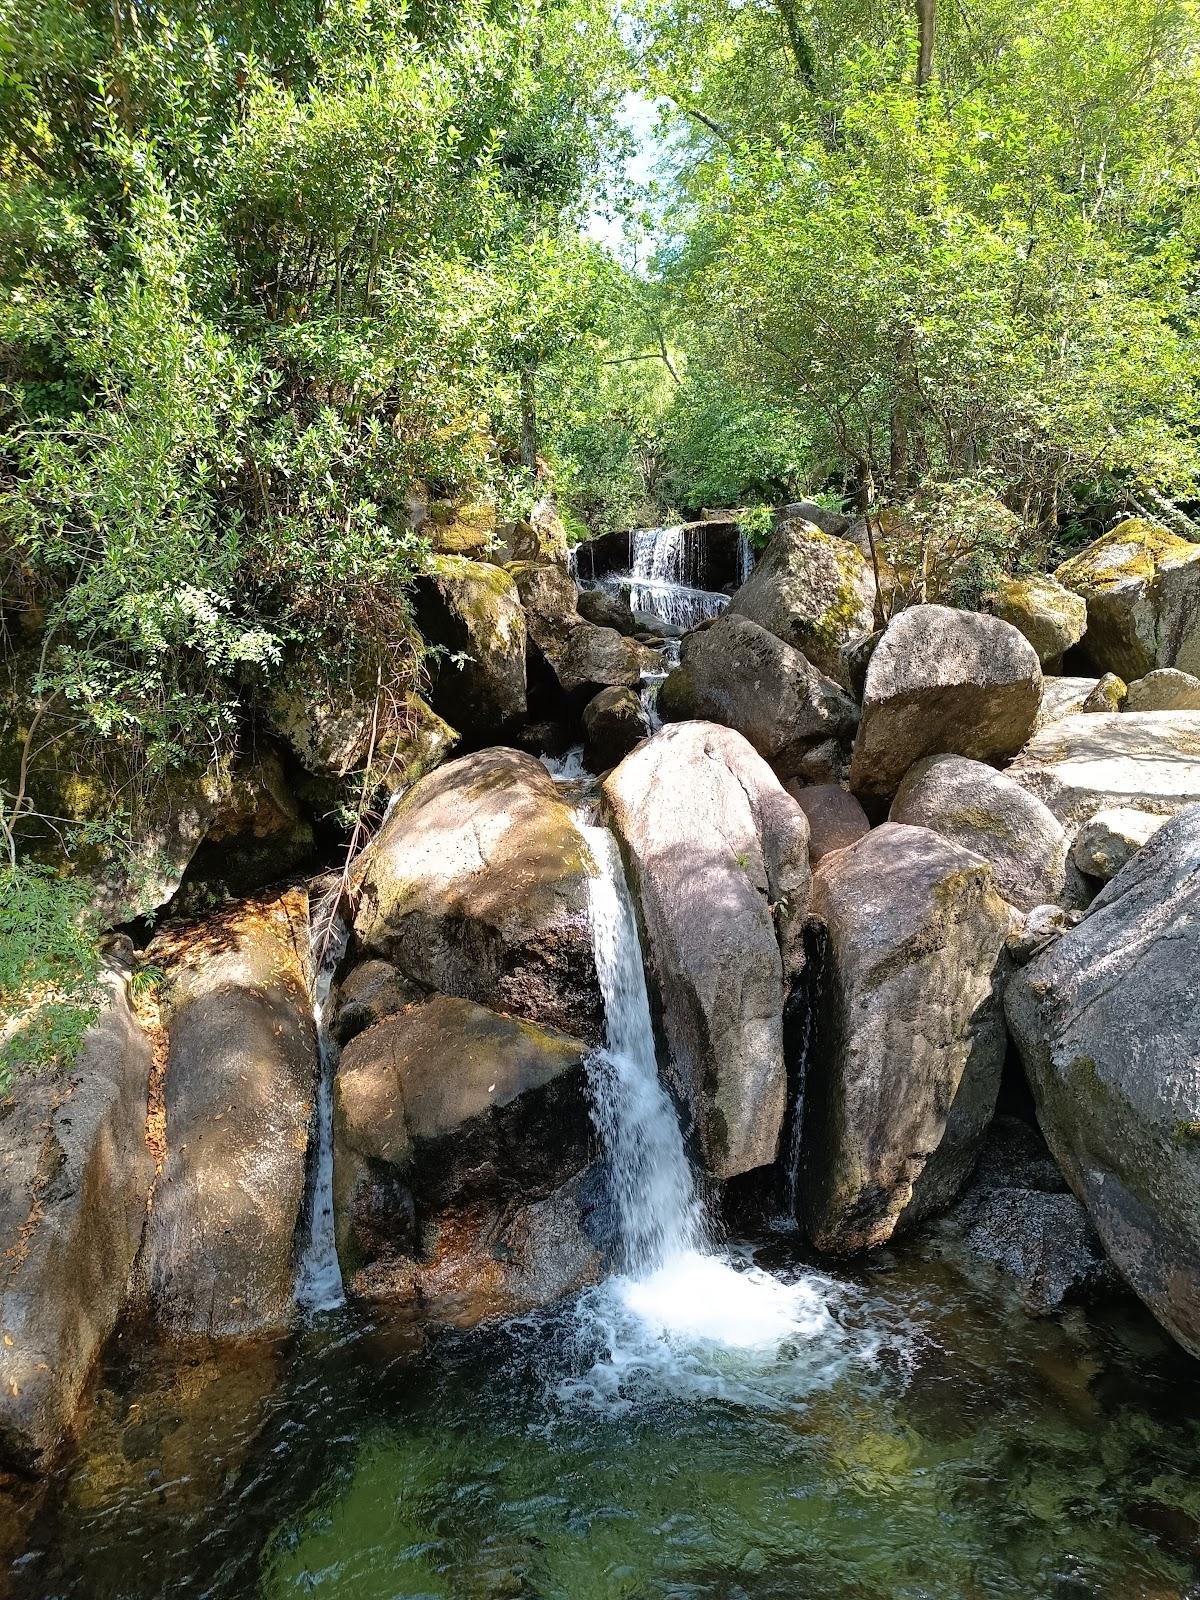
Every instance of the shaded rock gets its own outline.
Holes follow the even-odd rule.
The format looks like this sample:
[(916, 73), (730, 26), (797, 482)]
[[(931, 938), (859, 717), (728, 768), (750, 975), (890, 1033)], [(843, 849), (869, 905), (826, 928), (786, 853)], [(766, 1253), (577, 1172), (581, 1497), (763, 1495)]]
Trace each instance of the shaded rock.
[(357, 906), (353, 930), (359, 949), (382, 957), (423, 987), (479, 1002), (595, 1040), (601, 1035), (602, 1003), (593, 959), (588, 886), (591, 865), (581, 837), (547, 770), (534, 756), (497, 747), (455, 760), (422, 780), (400, 800), (357, 865), (351, 889)]
[(740, 732), (783, 780), (795, 775), (809, 752), (832, 739), (849, 743), (857, 724), (858, 710), (844, 691), (777, 636), (746, 617), (728, 612), (710, 625), (692, 632), (683, 642), (680, 665), (665, 681), (659, 693), (659, 712), (666, 721), (694, 719), (719, 723)]
[(1200, 547), (1144, 519), (1130, 517), (1056, 569), (1055, 579), (1086, 599), (1088, 620), (1083, 646), (1100, 671), (1112, 671), (1128, 681), (1143, 677), (1156, 667), (1173, 667), (1200, 675)]
[(1068, 839), (1061, 823), (1036, 797), (1010, 778), (983, 763), (956, 756), (932, 756), (914, 765), (901, 785), (890, 810), (890, 821), (928, 828), (991, 862), (996, 890), (1013, 905), (1024, 911), (1062, 898), (1064, 890)]
[(640, 697), (631, 687), (612, 687), (602, 691), (587, 703), (583, 713), (585, 763), (591, 771), (599, 773), (617, 765), (651, 731), (649, 718)]
[(179, 1333), (240, 1337), (285, 1328), (293, 1315), (294, 1244), (305, 1188), (305, 1162), (318, 1063), (309, 981), (308, 896), (292, 890), (275, 900), (245, 901), (199, 925), (166, 927), (151, 944), (151, 959), (166, 972), (159, 1005), (169, 1038), (164, 1092), (167, 1150), (155, 1189), (138, 1270), (139, 1287), (159, 1325)]
[(565, 568), (568, 562), (568, 546), (565, 530), (553, 496), (543, 496), (535, 503), (528, 518), (501, 525), (497, 530), (494, 558), (499, 561), (526, 561), (557, 564)]
[(1127, 693), (1127, 686), (1122, 678), (1108, 671), (1099, 679), (1082, 704), (1081, 711), (1089, 713), (1105, 713), (1122, 709)]
[(771, 1163), (776, 1155), (786, 1098), (782, 1010), (803, 964), (802, 928), (809, 902), (808, 826), (803, 813), (750, 745), (738, 733), (709, 723), (693, 722), (670, 725), (627, 757), (603, 785), (604, 809), (618, 835), (640, 921), (651, 989), (659, 1009), (673, 1090), (691, 1115), (706, 1170), (722, 1179)]
[(1200, 678), (1173, 668), (1162, 668), (1154, 671), (1129, 685), (1122, 709), (1131, 712), (1146, 712), (1187, 710), (1200, 711)]
[(849, 784), (858, 793), (885, 796), (894, 794), (907, 770), (923, 756), (947, 752), (980, 760), (998, 760), (1017, 753), (1029, 737), (1041, 702), (1042, 675), (1035, 651), (1016, 629), (997, 618), (922, 604), (893, 617), (871, 659), (866, 678), (862, 716), (854, 751)]
[(489, 560), (496, 540), (497, 530), (496, 507), (491, 501), (480, 499), (436, 500), (428, 502), (422, 523), (435, 553), (456, 556), (467, 556), (480, 560)]
[(1026, 1309), (1038, 1315), (1056, 1311), (1064, 1302), (1111, 1291), (1119, 1283), (1086, 1212), (1074, 1195), (1013, 1187), (972, 1188), (954, 1207), (946, 1220), (947, 1226), (957, 1231), (966, 1250), (1010, 1279)]
[(595, 625), (614, 629), (623, 635), (632, 637), (639, 629), (641, 624), (634, 614), (625, 595), (612, 593), (602, 589), (582, 590), (578, 597), (578, 612), (585, 620)]
[(437, 713), (468, 738), (491, 737), (519, 721), (526, 713), (526, 622), (517, 588), (510, 575), (499, 567), (457, 556), (433, 557), (430, 572), (414, 588), (414, 612), (423, 637), (440, 650), (431, 674), (431, 701)]
[(562, 691), (574, 700), (588, 699), (605, 687), (637, 687), (645, 674), (654, 674), (662, 670), (662, 657), (654, 650), (609, 628), (600, 628), (580, 620), (579, 625), (571, 630), (564, 653), (553, 664)]
[(793, 780), (786, 785), (787, 792), (794, 798), (809, 822), (809, 859), (814, 865), (825, 856), (853, 844), (870, 830), (870, 824), (860, 804), (847, 790), (836, 784), (802, 785)]
[(1083, 915), (1081, 911), (1048, 904), (1031, 908), (1025, 915), (1013, 921), (1006, 942), (1009, 955), (1016, 965), (1025, 965), (1043, 952), (1052, 942), (1077, 925)]
[(315, 841), (311, 822), (301, 812), (276, 752), (264, 743), (252, 759), (231, 774), (230, 791), (188, 868), (188, 884), (219, 884), (223, 893), (239, 895), (252, 892), (311, 863)]
[(653, 672), (662, 665), (658, 654), (613, 628), (586, 621), (578, 609), (578, 593), (568, 573), (557, 566), (517, 564), (510, 568), (526, 610), (531, 644), (537, 656), (536, 666), (552, 691), (577, 709), (603, 687), (638, 685), (644, 672)]
[(1009, 910), (993, 889), (991, 869), (982, 858), (923, 828), (886, 823), (849, 848), (824, 858), (814, 875), (813, 910), (828, 928), (827, 1001), (820, 1011), (806, 1082), (801, 1167), (801, 1216), (813, 1244), (826, 1252), (849, 1253), (879, 1244), (948, 1203), (968, 1176), (995, 1106), (1006, 1045), (995, 980), (1009, 925)]
[(1067, 1194), (1071, 1191), (1039, 1128), (1017, 1116), (1000, 1114), (994, 1118), (983, 1141), (971, 1182), (971, 1189), (1005, 1189), (1052, 1194)]
[(853, 697), (861, 703), (865, 690), (866, 677), (873, 654), (884, 634), (884, 629), (878, 629), (869, 634), (859, 636), (850, 640), (841, 650), (843, 669), (838, 680), (846, 682)]
[[(335, 1211), (339, 1252), (353, 1292), (370, 1297), (416, 1299), (437, 1315), (465, 1321), (561, 1295), (584, 1281), (599, 1266), (599, 1255), (583, 1234), (578, 1205), (578, 1179), (590, 1158), (592, 1142), (582, 1041), (455, 999), (435, 995), (359, 1035), (344, 1052), (335, 1083)], [(576, 1201), (574, 1234), (570, 1228), (572, 1199)]]
[(1112, 879), (1164, 824), (1167, 818), (1142, 811), (1126, 808), (1112, 808), (1097, 813), (1080, 827), (1072, 846), (1072, 859), (1079, 870), (1106, 883)]
[(339, 984), (333, 1009), (332, 1033), (338, 1044), (343, 1046), (367, 1028), (424, 997), (424, 990), (389, 963), (371, 958), (356, 965)]
[(27, 1470), (47, 1470), (69, 1430), (92, 1368), (125, 1303), (129, 1278), (140, 1240), (154, 1164), (145, 1139), (151, 1048), (130, 1007), (123, 972), (114, 967), (106, 971), (103, 1007), (69, 1070), (20, 1071), (0, 1107), (0, 1378), (0, 1457)]
[(1051, 723), (1093, 708), (1088, 703), (1100, 680), (1093, 678), (1044, 676), (1043, 681), (1042, 696), (1034, 729), (1035, 733)]
[(1041, 800), (1071, 829), (1103, 809), (1126, 807), (1166, 816), (1200, 800), (1200, 712), (1077, 714), (1040, 729), (1007, 773)]
[(749, 578), (737, 591), (730, 603), (729, 612), (748, 618), (799, 651), (823, 673), (845, 684), (842, 647), (857, 636), (870, 632), (874, 624), (875, 584), (869, 565), (849, 541), (823, 532), (811, 522), (801, 519), (783, 522), (772, 536)]
[(1200, 1355), (1200, 1030), (1200, 1014), (1195, 1001), (1195, 974), (1200, 968), (1200, 806), (1173, 817), (1099, 895), (1084, 921), (1011, 979), (1006, 994), (1006, 1013), (1036, 1099), (1040, 1123), (1059, 1165), (1088, 1211), (1112, 1261), (1166, 1329), (1193, 1354)]
[(1033, 647), (1044, 667), (1061, 660), (1063, 654), (1083, 637), (1087, 624), (1087, 606), (1083, 598), (1048, 575), (1005, 578), (999, 583), (989, 602), (992, 613), (1018, 629)]

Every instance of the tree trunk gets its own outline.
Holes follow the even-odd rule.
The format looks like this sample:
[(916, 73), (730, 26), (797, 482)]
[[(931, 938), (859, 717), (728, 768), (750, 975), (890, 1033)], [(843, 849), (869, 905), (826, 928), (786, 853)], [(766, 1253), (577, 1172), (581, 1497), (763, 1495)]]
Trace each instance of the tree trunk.
[(538, 474), (538, 434), (536, 408), (536, 369), (530, 365), (521, 369), (520, 380), (520, 450), (522, 463), (529, 475), (531, 483), (536, 481)]
[(917, 73), (917, 87), (922, 88), (929, 82), (933, 71), (934, 51), (936, 27), (936, 0), (917, 0), (917, 8), (919, 43), (919, 51)]

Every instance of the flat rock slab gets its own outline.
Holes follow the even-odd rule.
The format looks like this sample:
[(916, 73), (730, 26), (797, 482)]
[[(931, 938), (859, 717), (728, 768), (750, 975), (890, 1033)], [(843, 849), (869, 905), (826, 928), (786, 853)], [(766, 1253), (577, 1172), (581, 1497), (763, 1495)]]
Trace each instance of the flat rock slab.
[(1200, 800), (1200, 712), (1116, 713), (1078, 714), (1057, 721), (1039, 731), (1009, 768), (1007, 775), (1040, 799), (1070, 830), (1101, 810), (1125, 807), (1168, 816)]

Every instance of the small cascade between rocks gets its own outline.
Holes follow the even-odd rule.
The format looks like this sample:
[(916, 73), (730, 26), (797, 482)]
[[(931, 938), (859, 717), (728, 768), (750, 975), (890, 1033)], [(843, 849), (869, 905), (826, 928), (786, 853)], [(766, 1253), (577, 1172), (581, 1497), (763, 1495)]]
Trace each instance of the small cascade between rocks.
[(673, 526), (638, 530), (630, 533), (629, 571), (609, 575), (605, 582), (626, 591), (632, 608), (671, 626), (686, 629), (719, 615), (728, 605), (728, 596), (700, 588), (707, 565), (706, 538), (702, 527)]
[(317, 922), (325, 931), (314, 988), (314, 1017), (318, 1039), (319, 1078), (310, 1141), (310, 1155), (304, 1237), (300, 1251), (295, 1292), (297, 1305), (306, 1312), (333, 1310), (346, 1302), (335, 1240), (333, 1182), (333, 1082), (340, 1053), (331, 1032), (327, 1013), (334, 977), (349, 937), (349, 926), (339, 917), (331, 924), (318, 914)]

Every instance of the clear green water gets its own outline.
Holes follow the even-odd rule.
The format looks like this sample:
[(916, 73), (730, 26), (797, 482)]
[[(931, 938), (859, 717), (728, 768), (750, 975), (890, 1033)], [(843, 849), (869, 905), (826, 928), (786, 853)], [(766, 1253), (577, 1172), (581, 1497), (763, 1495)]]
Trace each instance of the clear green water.
[[(162, 1351), (129, 1331), (114, 1350), (81, 1445), (35, 1508), (25, 1504), (24, 1552), (11, 1571), (16, 1597), (284, 1597), (629, 1600), (972, 1600), (976, 1597), (1103, 1597), (1126, 1600), (1200, 1595), (1200, 1392), (1193, 1367), (1133, 1304), (1041, 1321), (1026, 1318), (995, 1285), (973, 1283), (914, 1243), (837, 1282), (814, 1279), (814, 1332), (775, 1360), (670, 1351), (659, 1369), (612, 1368), (601, 1349), (606, 1322), (568, 1308), (514, 1325), (426, 1339), (406, 1325), (333, 1316), (285, 1347), (240, 1352)], [(792, 1277), (803, 1270), (778, 1243), (763, 1264)]]

